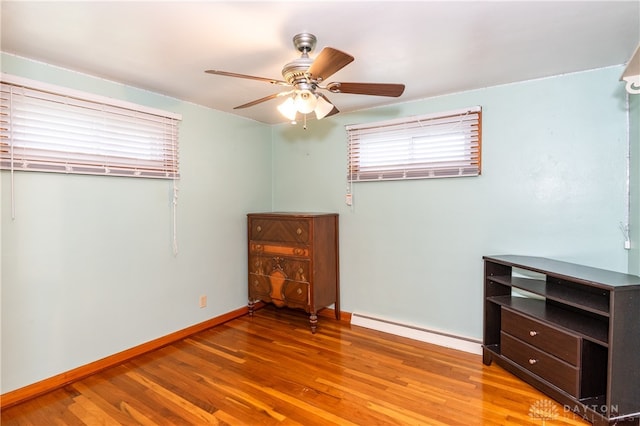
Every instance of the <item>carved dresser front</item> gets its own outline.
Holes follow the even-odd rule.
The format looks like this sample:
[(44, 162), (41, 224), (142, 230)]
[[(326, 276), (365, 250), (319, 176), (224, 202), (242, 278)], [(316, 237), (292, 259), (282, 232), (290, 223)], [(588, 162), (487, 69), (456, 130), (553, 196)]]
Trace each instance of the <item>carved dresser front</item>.
[(317, 327), (317, 312), (323, 308), (334, 305), (336, 319), (340, 319), (339, 285), (338, 215), (334, 213), (251, 213), (247, 215), (248, 233), (248, 279), (249, 313), (252, 317), (256, 301), (270, 302), (279, 307), (286, 307), (302, 309), (309, 314), (311, 331), (315, 334)]

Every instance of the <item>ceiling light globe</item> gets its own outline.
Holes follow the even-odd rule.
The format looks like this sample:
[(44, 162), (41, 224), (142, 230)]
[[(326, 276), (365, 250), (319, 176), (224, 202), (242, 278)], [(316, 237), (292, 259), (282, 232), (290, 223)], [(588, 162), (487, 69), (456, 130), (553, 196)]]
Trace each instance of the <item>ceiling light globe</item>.
[(281, 114), (289, 120), (294, 121), (296, 117), (297, 111), (292, 97), (288, 97), (282, 104), (277, 107)]
[(302, 90), (296, 95), (295, 100), (295, 104), (296, 108), (300, 113), (307, 114), (313, 112), (315, 108), (317, 103), (317, 99), (316, 95), (311, 92), (307, 90)]
[(326, 116), (334, 109), (334, 105), (329, 102), (322, 96), (318, 96), (317, 100), (317, 104), (315, 110), (316, 118), (319, 120)]

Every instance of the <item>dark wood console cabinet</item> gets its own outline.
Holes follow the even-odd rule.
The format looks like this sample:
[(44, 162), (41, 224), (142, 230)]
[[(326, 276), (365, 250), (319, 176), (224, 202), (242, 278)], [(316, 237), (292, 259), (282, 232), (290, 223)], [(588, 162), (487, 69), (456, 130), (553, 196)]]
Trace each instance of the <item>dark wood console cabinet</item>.
[(484, 316), (483, 361), (487, 366), (493, 361), (562, 404), (565, 409), (595, 424), (640, 425), (640, 277), (538, 257), (502, 255), (498, 256), (484, 256)]
[(317, 327), (317, 311), (334, 304), (336, 319), (340, 319), (339, 286), (338, 214), (330, 213), (251, 213), (247, 215), (248, 233), (248, 272), (249, 314), (253, 315), (255, 302), (260, 301), (269, 302), (279, 307), (288, 307), (304, 309), (309, 315), (311, 330), (315, 334)]

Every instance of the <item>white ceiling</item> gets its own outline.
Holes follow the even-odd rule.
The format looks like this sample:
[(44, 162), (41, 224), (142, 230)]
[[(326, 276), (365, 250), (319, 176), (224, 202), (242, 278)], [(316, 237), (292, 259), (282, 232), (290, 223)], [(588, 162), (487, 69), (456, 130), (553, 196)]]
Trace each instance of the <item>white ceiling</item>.
[(278, 99), (236, 111), (233, 107), (286, 89), (263, 82), (204, 74), (206, 68), (280, 79), (283, 65), (300, 56), (290, 40), (298, 32), (312, 32), (319, 42), (311, 57), (327, 45), (354, 55), (356, 60), (333, 75), (328, 81), (390, 83), (406, 83), (405, 93), (399, 98), (328, 93), (328, 97), (343, 112), (413, 100), (466, 90), (627, 63), (640, 40), (640, 1), (499, 1), (495, 2), (481, 1), (294, 1), (290, 2), (202, 1), (11, 1), (1, 0), (1, 47), (2, 51), (134, 86), (267, 123), (285, 122), (276, 110)]

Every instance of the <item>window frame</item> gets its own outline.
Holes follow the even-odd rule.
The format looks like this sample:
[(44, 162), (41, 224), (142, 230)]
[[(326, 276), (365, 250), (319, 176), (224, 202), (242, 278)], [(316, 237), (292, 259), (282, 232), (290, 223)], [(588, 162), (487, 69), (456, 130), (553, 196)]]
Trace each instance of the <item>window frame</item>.
[(179, 179), (178, 136), (181, 115), (124, 101), (2, 73), (0, 83), (1, 104), (0, 127), (0, 170), (27, 171), (169, 179)]
[[(482, 109), (479, 105), (456, 110), (370, 123), (346, 126), (348, 141), (347, 178), (350, 183), (359, 182), (477, 176), (481, 175), (482, 129)], [(369, 164), (362, 165), (366, 159)], [(422, 142), (415, 142), (421, 137)]]

